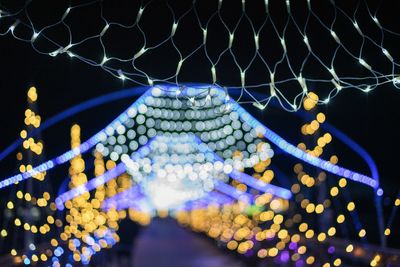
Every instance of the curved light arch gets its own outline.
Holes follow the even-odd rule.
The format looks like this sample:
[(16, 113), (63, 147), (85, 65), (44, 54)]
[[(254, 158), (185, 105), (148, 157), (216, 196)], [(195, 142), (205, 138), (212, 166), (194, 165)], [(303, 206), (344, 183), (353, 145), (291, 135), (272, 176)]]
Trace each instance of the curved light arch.
[[(375, 189), (379, 188), (379, 180), (370, 177), (350, 170), (333, 164), (325, 160), (310, 155), (288, 142), (272, 130), (262, 124), (238, 104), (229, 98), (228, 102), (233, 110), (237, 111), (241, 119), (257, 130), (257, 132), (276, 145), (285, 152), (309, 164), (329, 172), (369, 186)], [(9, 177), (0, 181), (0, 189), (29, 178), (39, 172), (43, 172), (52, 168), (59, 164), (63, 164), (77, 155), (86, 152), (102, 139), (101, 138), (105, 133), (105, 128), (80, 145), (79, 147), (68, 151), (53, 159), (47, 161), (32, 169), (31, 171)], [(121, 92), (116, 92), (87, 101), (79, 105), (73, 107), (53, 117), (39, 129), (44, 129), (59, 121), (86, 109), (122, 98), (119, 94)], [(124, 90), (121, 94), (125, 97), (131, 94), (136, 95), (144, 90), (148, 90), (125, 111), (121, 114), (112, 122), (107, 126), (111, 126), (127, 119), (127, 110), (142, 103), (144, 98), (150, 91), (151, 87), (142, 87)], [(17, 147), (16, 142), (20, 142), (20, 138), (0, 154), (0, 158), (5, 155), (11, 153), (13, 147)], [(170, 89), (173, 88), (177, 91), (181, 87), (171, 86), (166, 86)], [(190, 84), (189, 87), (204, 87), (204, 85), (194, 85)], [(222, 89), (218, 88), (221, 94), (226, 93)]]

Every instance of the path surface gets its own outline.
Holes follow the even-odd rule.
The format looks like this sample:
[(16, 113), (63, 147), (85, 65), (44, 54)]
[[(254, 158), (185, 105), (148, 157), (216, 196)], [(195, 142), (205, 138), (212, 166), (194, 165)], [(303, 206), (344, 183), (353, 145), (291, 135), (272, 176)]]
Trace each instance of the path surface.
[(147, 227), (141, 232), (137, 240), (133, 249), (133, 267), (222, 267), (226, 266), (233, 267), (245, 267), (245, 265), (230, 255), (218, 249), (213, 243), (194, 234), (178, 226), (174, 220), (170, 219), (156, 219)]

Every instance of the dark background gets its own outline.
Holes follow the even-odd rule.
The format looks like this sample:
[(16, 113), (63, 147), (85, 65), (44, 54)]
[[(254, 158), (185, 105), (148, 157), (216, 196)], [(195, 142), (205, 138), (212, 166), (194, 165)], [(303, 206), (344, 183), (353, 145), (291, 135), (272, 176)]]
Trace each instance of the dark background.
[[(18, 41), (9, 34), (0, 38), (0, 130), (0, 151), (16, 139), (20, 131), (24, 126), (23, 122), (27, 89), (33, 85), (38, 88), (40, 114), (44, 120), (70, 107), (97, 96), (122, 89), (136, 86), (134, 83), (117, 79), (99, 68), (90, 66), (64, 54), (54, 58), (36, 53), (28, 43)], [(351, 88), (344, 90), (327, 105), (321, 106), (319, 110), (327, 113), (327, 121), (346, 133), (368, 151), (377, 163), (385, 193), (385, 203), (391, 207), (400, 186), (398, 155), (400, 148), (398, 126), (400, 119), (400, 90), (388, 83), (367, 94)], [(60, 154), (69, 148), (69, 128), (74, 123), (80, 123), (84, 140), (100, 130), (135, 99), (124, 99), (84, 112), (53, 127), (42, 133), (46, 156), (50, 158)], [(272, 107), (260, 112), (247, 104), (247, 109), (282, 136), (294, 143), (301, 142), (300, 127), (303, 122), (292, 114)], [(194, 57), (194, 63), (188, 63), (187, 68), (180, 77), (180, 81), (201, 82), (211, 82), (209, 72), (210, 65), (201, 61), (200, 57)], [(368, 174), (367, 166), (350, 150), (345, 148), (338, 142), (334, 142), (332, 150), (338, 154), (341, 165)], [(167, 77), (169, 61), (176, 65), (177, 60), (167, 53), (161, 53), (155, 62), (144, 57), (141, 64), (153, 71)], [(381, 22), (395, 29), (399, 27), (396, 14), (399, 7), (398, 1), (383, 1), (382, 10), (378, 13)], [(44, 24), (54, 16), (59, 17), (65, 9), (61, 4), (53, 5), (45, 1), (35, 11), (33, 17)], [(343, 53), (338, 59), (335, 65), (341, 76), (362, 75), (364, 69)], [(330, 58), (334, 44), (329, 36), (319, 37), (317, 32), (322, 29), (315, 28), (314, 41), (321, 57)], [(378, 67), (382, 65), (382, 72), (390, 74), (390, 66), (382, 54), (367, 46), (365, 56), (369, 62)], [(344, 20), (338, 23), (337, 32), (351, 47), (357, 36), (350, 29), (351, 25)], [(6, 177), (16, 172), (14, 153), (0, 163), (0, 177)], [(228, 84), (238, 84), (239, 72), (230, 72), (228, 62), (221, 65), (221, 80)], [(128, 4), (122, 0), (121, 5), (110, 5), (109, 12), (116, 17), (120, 13), (127, 12), (136, 15), (137, 4), (132, 5), (131, 10), (127, 10)], [(124, 49), (127, 41), (134, 43), (135, 39), (116, 37), (109, 37), (110, 47), (119, 52)], [(386, 39), (385, 46), (397, 60), (400, 54), (397, 44), (398, 40), (393, 36)], [(50, 173), (55, 189), (66, 176), (66, 169), (61, 169)], [(247, 43), (239, 42), (238, 46), (234, 47), (239, 59), (245, 63), (248, 50)], [(248, 81), (256, 83), (268, 79), (264, 72), (254, 70)], [(332, 10), (321, 4), (317, 9), (319, 15), (329, 21)], [(190, 43), (191, 29), (189, 23), (181, 34), (181, 42), (185, 45), (185, 37)], [(100, 22), (82, 17), (81, 25), (96, 28)], [(321, 67), (311, 61), (307, 70), (316, 77)], [(337, 1), (340, 5), (351, 10), (356, 6), (357, 1)], [(323, 96), (328, 90), (320, 84), (308, 85)], [(171, 21), (163, 21), (161, 16), (148, 22), (156, 25), (171, 25)], [(263, 47), (273, 55), (281, 52), (276, 44), (269, 47), (266, 43)], [(296, 51), (296, 45), (300, 56), (304, 45), (297, 41), (292, 41), (292, 51)], [(89, 45), (81, 49), (82, 53), (97, 54), (98, 58), (102, 58), (101, 52), (93, 52)], [(358, 20), (360, 24), (368, 25), (370, 18), (360, 15)], [(275, 9), (285, 14), (284, 5), (276, 5)], [(371, 28), (365, 28), (372, 36), (380, 35)], [(55, 31), (54, 36), (62, 39), (65, 34)], [(277, 15), (274, 19), (281, 24), (285, 21)], [(98, 9), (86, 11), (90, 14), (98, 14)], [(215, 6), (215, 1), (208, 1), (211, 9)], [(378, 1), (370, 1), (371, 6), (377, 6)], [(1, 6), (7, 6), (9, 1), (0, 2)], [(297, 55), (291, 51), (290, 57), (296, 59)], [(2, 21), (0, 18), (0, 27), (5, 27)], [(232, 6), (232, 12), (239, 12)], [(288, 71), (282, 70), (282, 77)], [(259, 91), (268, 89), (259, 87)], [(289, 39), (296, 36), (289, 34)], [(287, 90), (292, 90), (290, 83)], [(214, 48), (218, 49), (217, 42)]]

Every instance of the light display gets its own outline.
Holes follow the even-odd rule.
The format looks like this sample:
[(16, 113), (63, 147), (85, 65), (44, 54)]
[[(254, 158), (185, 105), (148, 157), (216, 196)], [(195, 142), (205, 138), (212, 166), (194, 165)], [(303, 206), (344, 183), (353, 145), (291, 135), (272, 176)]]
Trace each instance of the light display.
[[(46, 179), (48, 179), (46, 172), (35, 173), (32, 180), (22, 184), (16, 182), (7, 200), (2, 223), (3, 227), (0, 233), (1, 234), (0, 247), (4, 248), (12, 257), (13, 264), (22, 264), (29, 265), (47, 261), (53, 254), (53, 246), (47, 241), (55, 237), (55, 229), (62, 226), (62, 221), (55, 218), (55, 214), (56, 208), (51, 186)], [(30, 137), (34, 130), (39, 128), (41, 124), (41, 117), (38, 113), (38, 108), (37, 104), (38, 94), (36, 87), (30, 87), (27, 92), (28, 107), (25, 111), (24, 124), (26, 128), (21, 131), (20, 135), (23, 140), (21, 151), (17, 153), (16, 157), (18, 161), (18, 169), (21, 174), (31, 170), (32, 166), (43, 160), (43, 153), (44, 145), (42, 139)], [(16, 229), (12, 231), (9, 229)]]
[[(259, 158), (250, 158), (254, 153), (255, 146), (250, 145), (246, 146), (245, 142), (238, 142), (238, 147), (228, 144), (243, 137), (246, 142), (257, 140), (259, 135), (266, 138), (286, 152), (312, 165), (327, 171), (376, 188), (379, 186), (379, 182), (369, 177), (332, 164), (305, 152), (287, 142), (274, 132), (263, 125), (231, 99), (224, 90), (216, 87), (179, 87), (155, 86), (141, 97), (126, 111), (120, 115), (104, 129), (79, 146), (57, 157), (42, 164), (23, 174), (18, 174), (0, 181), (0, 188), (31, 177), (37, 173), (50, 169), (71, 159), (78, 154), (86, 152), (94, 146), (106, 155), (110, 154), (110, 158), (115, 161), (121, 159), (123, 155), (129, 156), (128, 152), (137, 150), (140, 145), (145, 145), (151, 137), (155, 136), (158, 130), (162, 132), (176, 130), (171, 127), (178, 127), (176, 131), (196, 132), (201, 140), (205, 141), (211, 149), (230, 157), (235, 150), (250, 150), (243, 152), (244, 156), (242, 168), (250, 166), (253, 160), (259, 160)], [(161, 114), (161, 108), (165, 108), (166, 102), (172, 109), (180, 109), (182, 104), (181, 100), (175, 99), (178, 106), (172, 107), (173, 100), (158, 99), (155, 103), (155, 112), (149, 120), (150, 125), (155, 125), (155, 118), (160, 122), (156, 129), (151, 128), (148, 132), (146, 127), (143, 123), (147, 120), (143, 114), (147, 113), (147, 104), (153, 112), (153, 104), (146, 102), (165, 94), (172, 98), (180, 97), (184, 99), (188, 110), (185, 114), (169, 112)], [(167, 120), (161, 125), (161, 119), (172, 120), (176, 116), (182, 116), (187, 119), (205, 119), (206, 113), (192, 108), (208, 106), (213, 106), (207, 111), (214, 117), (221, 116), (217, 122), (209, 124), (206, 129), (204, 122), (197, 122), (195, 126), (190, 121), (183, 122), (179, 121), (171, 125)], [(128, 144), (119, 144), (136, 137), (136, 132), (131, 132), (131, 139), (126, 131), (126, 137), (122, 136), (125, 132), (128, 125), (137, 127), (140, 134), (147, 134), (139, 136), (138, 141), (133, 140)], [(104, 148), (104, 144), (98, 144), (102, 141), (111, 146), (115, 145), (116, 151), (112, 151), (108, 148)], [(236, 119), (232, 126), (226, 125)], [(114, 134), (119, 136), (121, 141), (117, 140)], [(226, 137), (226, 143), (220, 140)], [(214, 128), (225, 127), (216, 131)], [(243, 127), (238, 125), (243, 121)], [(223, 114), (230, 111), (230, 115)], [(233, 127), (244, 128), (239, 130)], [(136, 122), (131, 118), (136, 117)]]
[[(380, 13), (382, 9), (392, 9), (392, 5), (379, 5), (373, 1), (342, 3), (331, 1), (236, 1), (215, 0), (208, 3), (197, 1), (182, 3), (175, 1), (144, 1), (125, 8), (122, 3), (116, 18), (110, 10), (114, 8), (112, 2), (96, 0), (79, 3), (62, 2), (54, 7), (56, 17), (44, 25), (37, 22), (41, 5), (33, 1), (20, 6), (6, 5), (0, 11), (0, 19), (6, 23), (0, 35), (10, 35), (31, 45), (38, 53), (53, 57), (64, 56), (100, 68), (123, 81), (132, 81), (138, 84), (151, 86), (157, 83), (169, 83), (180, 86), (188, 72), (196, 72), (207, 83), (222, 87), (226, 86), (231, 91), (241, 91), (238, 102), (249, 102), (264, 110), (271, 100), (278, 100), (282, 107), (289, 111), (299, 110), (304, 99), (316, 88), (323, 88), (324, 95), (316, 101), (320, 104), (327, 104), (343, 90), (356, 89), (367, 94), (381, 85), (390, 83), (395, 88), (399, 88), (399, 61), (393, 48), (388, 40), (398, 40), (399, 33), (395, 29), (395, 25), (387, 25), (386, 17)], [(82, 18), (88, 19), (93, 27), (83, 31), (79, 24)], [(260, 88), (269, 93), (263, 98), (256, 97), (255, 92)], [(120, 49), (119, 39), (113, 36), (122, 36), (127, 49)], [(160, 53), (168, 59), (169, 64), (163, 64)], [(155, 20), (162, 21), (156, 28), (151, 27)], [(343, 62), (352, 68), (343, 68)], [(153, 69), (155, 65), (163, 71)], [(193, 38), (186, 38), (189, 33)]]
[[(400, 193), (392, 199), (386, 183), (381, 183), (377, 165), (365, 149), (331, 124), (318, 105), (327, 105), (342, 91), (359, 90), (367, 97), (381, 86), (400, 89), (400, 62), (396, 51), (400, 37), (393, 18), (395, 4), (390, 2), (361, 1), (219, 0), (203, 1), (145, 0), (136, 2), (103, 0), (64, 1), (42, 4), (38, 1), (6, 1), (0, 4), (0, 38), (11, 37), (28, 44), (37, 53), (71, 65), (78, 61), (105, 71), (124, 86), (132, 82), (141, 86), (101, 95), (71, 107), (43, 121), (37, 109), (38, 92), (34, 86), (27, 90), (28, 107), (24, 113), (24, 127), (17, 140), (0, 152), (0, 162), (18, 149), (16, 170), (13, 176), (0, 175), (0, 189), (11, 193), (0, 202), (0, 266), (96, 266), (98, 260), (108, 264), (108, 249), (118, 250), (124, 241), (124, 220), (130, 220), (142, 226), (150, 224), (155, 217), (172, 217), (181, 226), (209, 237), (221, 249), (258, 266), (400, 266), (400, 251), (390, 246), (399, 244), (398, 210), (400, 206)], [(47, 158), (44, 153), (43, 131), (84, 111), (122, 99), (132, 99), (133, 103), (109, 123), (105, 121), (90, 139), (81, 140), (81, 124), (70, 125), (71, 147), (63, 153)], [(258, 119), (277, 106), (302, 121), (298, 137), (269, 128), (275, 118)], [(359, 162), (351, 162), (351, 153), (359, 157)]]
[[(118, 241), (119, 222), (127, 217), (145, 226), (155, 216), (164, 217), (168, 214), (177, 219), (180, 224), (198, 232), (203, 232), (227, 247), (247, 257), (255, 257), (262, 261), (287, 264), (290, 260), (298, 266), (317, 264), (323, 266), (339, 266), (355, 257), (374, 266), (395, 259), (387, 252), (377, 254), (375, 249), (361, 245), (373, 235), (389, 237), (394, 230), (391, 218), (386, 227), (382, 228), (378, 217), (376, 223), (379, 233), (371, 232), (357, 212), (358, 203), (352, 199), (350, 191), (355, 186), (365, 188), (378, 203), (382, 192), (371, 162), (372, 178), (338, 166), (339, 157), (329, 153), (329, 144), (334, 141), (334, 136), (321, 130), (326, 128), (326, 116), (322, 113), (314, 113), (318, 96), (313, 93), (303, 103), (304, 109), (311, 114), (300, 129), (306, 140), (294, 146), (258, 121), (228, 96), (225, 90), (216, 87), (189, 85), (185, 87), (165, 86), (152, 86), (124, 112), (105, 128), (81, 144), (79, 125), (71, 127), (71, 150), (37, 167), (33, 166), (22, 175), (5, 179), (1, 183), (4, 187), (20, 176), (19, 184), (26, 183), (44, 167), (48, 171), (69, 160), (70, 190), (60, 194), (52, 205), (65, 212), (65, 217), (52, 219), (63, 230), (59, 236), (50, 240), (51, 250), (40, 260), (47, 261), (52, 254), (52, 266), (57, 267), (64, 263), (81, 262), (87, 265), (97, 253), (104, 249), (113, 247)], [(295, 180), (289, 177), (272, 165), (276, 149), (301, 161), (294, 165)], [(94, 178), (87, 179), (83, 153), (90, 151), (94, 157)], [(5, 229), (1, 234), (5, 237), (10, 231)], [(320, 257), (318, 250), (323, 252), (327, 257)], [(23, 259), (36, 260), (32, 255)], [(395, 208), (400, 203), (396, 199)]]
[[(105, 199), (114, 196), (120, 191), (126, 190), (131, 184), (131, 180), (128, 175), (122, 174), (97, 187), (95, 192), (92, 196), (88, 191), (67, 201), (65, 205), (67, 212), (65, 219), (66, 223), (64, 230), (60, 235), (60, 239), (67, 244), (68, 249), (72, 254), (73, 261), (88, 264), (93, 256), (97, 253), (106, 248), (110, 248), (119, 241), (118, 228), (118, 221), (124, 219), (127, 215), (126, 211), (117, 211), (114, 207), (103, 211), (102, 206)], [(69, 187), (76, 188), (88, 181), (84, 172), (85, 162), (79, 154), (71, 160), (70, 172), (71, 180)], [(111, 169), (115, 167), (115, 163), (111, 161), (104, 162), (102, 155), (99, 153), (95, 153), (94, 166), (94, 172), (95, 176), (100, 177), (107, 169)], [(80, 128), (77, 124), (71, 128), (71, 149), (80, 145)], [(62, 261), (62, 256), (63, 253), (59, 253), (57, 260), (53, 260), (53, 263)]]

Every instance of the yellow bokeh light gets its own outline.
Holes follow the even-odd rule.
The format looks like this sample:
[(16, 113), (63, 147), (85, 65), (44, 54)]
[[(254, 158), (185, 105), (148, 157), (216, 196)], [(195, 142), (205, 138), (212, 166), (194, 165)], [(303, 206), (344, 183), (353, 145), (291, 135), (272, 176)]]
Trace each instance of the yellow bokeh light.
[(283, 229), (279, 231), (278, 234), (278, 238), (283, 239), (285, 239), (288, 235), (288, 231), (285, 229)]
[(231, 250), (235, 250), (237, 248), (238, 244), (238, 242), (234, 240), (232, 240), (227, 243), (227, 248)]
[(17, 255), (17, 251), (14, 249), (13, 248), (10, 252), (10, 253), (12, 256), (16, 256)]
[(360, 238), (361, 238), (365, 237), (366, 233), (366, 230), (365, 229), (361, 229), (358, 234)]
[(257, 256), (260, 258), (264, 258), (268, 255), (268, 251), (265, 249), (261, 249), (257, 252)]
[(18, 199), (22, 199), (23, 198), (23, 194), (22, 191), (18, 191), (16, 194), (16, 196)]
[(300, 254), (304, 254), (308, 251), (307, 250), (306, 246), (300, 246), (298, 249), (298, 253)]
[(21, 220), (18, 218), (17, 217), (14, 221), (14, 224), (17, 226), (21, 226)]
[[(327, 133), (326, 132), (323, 136), (324, 139), (326, 143), (330, 143), (332, 141), (332, 137), (331, 134)], [(337, 160), (337, 157), (336, 158)]]
[(326, 234), (324, 233), (320, 233), (320, 235), (319, 233), (317, 237), (318, 241), (322, 242), (326, 240)]
[(317, 214), (321, 214), (324, 210), (324, 206), (322, 204), (318, 204), (315, 209), (315, 211)]
[(284, 218), (283, 217), (281, 214), (278, 214), (274, 217), (273, 222), (276, 224), (280, 224), (282, 223)]
[(332, 187), (330, 191), (330, 195), (333, 197), (337, 196), (339, 192), (339, 189), (336, 187)]
[(31, 227), (30, 226), (28, 223), (24, 223), (24, 226), (23, 226), (26, 231), (29, 231)]
[(31, 201), (32, 199), (31, 195), (28, 193), (26, 193), (24, 198), (25, 198), (26, 201)]
[(324, 114), (320, 112), (320, 113), (317, 114), (316, 118), (319, 123), (321, 123), (325, 122), (326, 118), (325, 114)]
[(342, 214), (340, 214), (337, 218), (337, 222), (340, 224), (344, 222), (345, 220), (345, 216)]
[(307, 223), (304, 223), (300, 224), (299, 228), (300, 232), (304, 232), (307, 231), (308, 227)]
[(7, 204), (7, 208), (9, 209), (13, 209), (14, 207), (14, 206), (13, 202), (9, 201)]
[(347, 180), (345, 178), (341, 178), (339, 181), (339, 186), (343, 188), (344, 187), (347, 185)]
[(310, 265), (314, 263), (315, 262), (315, 258), (313, 256), (309, 256), (308, 258), (307, 256), (306, 263)]
[(338, 258), (336, 259), (335, 260), (333, 263), (334, 266), (340, 266), (341, 264), (341, 259)]
[(336, 233), (336, 228), (334, 227), (330, 227), (328, 230), (328, 235), (330, 236), (334, 236)]
[(20, 137), (24, 139), (27, 137), (27, 131), (26, 130), (22, 130), (20, 133)]
[(314, 236), (314, 231), (312, 229), (308, 229), (310, 230), (307, 230), (305, 234), (306, 238), (310, 239), (311, 238)]
[(6, 237), (8, 234), (6, 230), (4, 229), (3, 228), (0, 232), (1, 237)]
[(351, 253), (353, 251), (354, 247), (352, 244), (349, 244), (346, 248), (346, 252)]
[(303, 105), (304, 109), (309, 110), (313, 109), (316, 105), (317, 104), (319, 99), (318, 95), (313, 92), (309, 92), (305, 98), (303, 102)]
[(278, 252), (279, 252), (277, 248), (272, 248), (268, 250), (268, 256), (273, 257), (277, 256)]
[(388, 228), (386, 228), (384, 232), (385, 235), (388, 236), (391, 234), (391, 230)]
[(33, 262), (37, 262), (39, 259), (37, 255), (35, 254), (33, 254), (31, 258)]
[(348, 211), (353, 211), (355, 209), (355, 205), (354, 202), (349, 202), (347, 206)]
[(45, 254), (41, 254), (40, 257), (40, 259), (44, 262), (48, 260), (48, 258)]
[(32, 233), (37, 233), (38, 231), (37, 227), (34, 225), (32, 225), (30, 229)]
[(315, 208), (315, 205), (313, 203), (309, 203), (306, 207), (306, 209), (307, 213), (311, 213), (314, 212)]
[(30, 87), (27, 93), (27, 95), (30, 101), (35, 102), (37, 99), (37, 92), (36, 88), (32, 86), (33, 87)]

